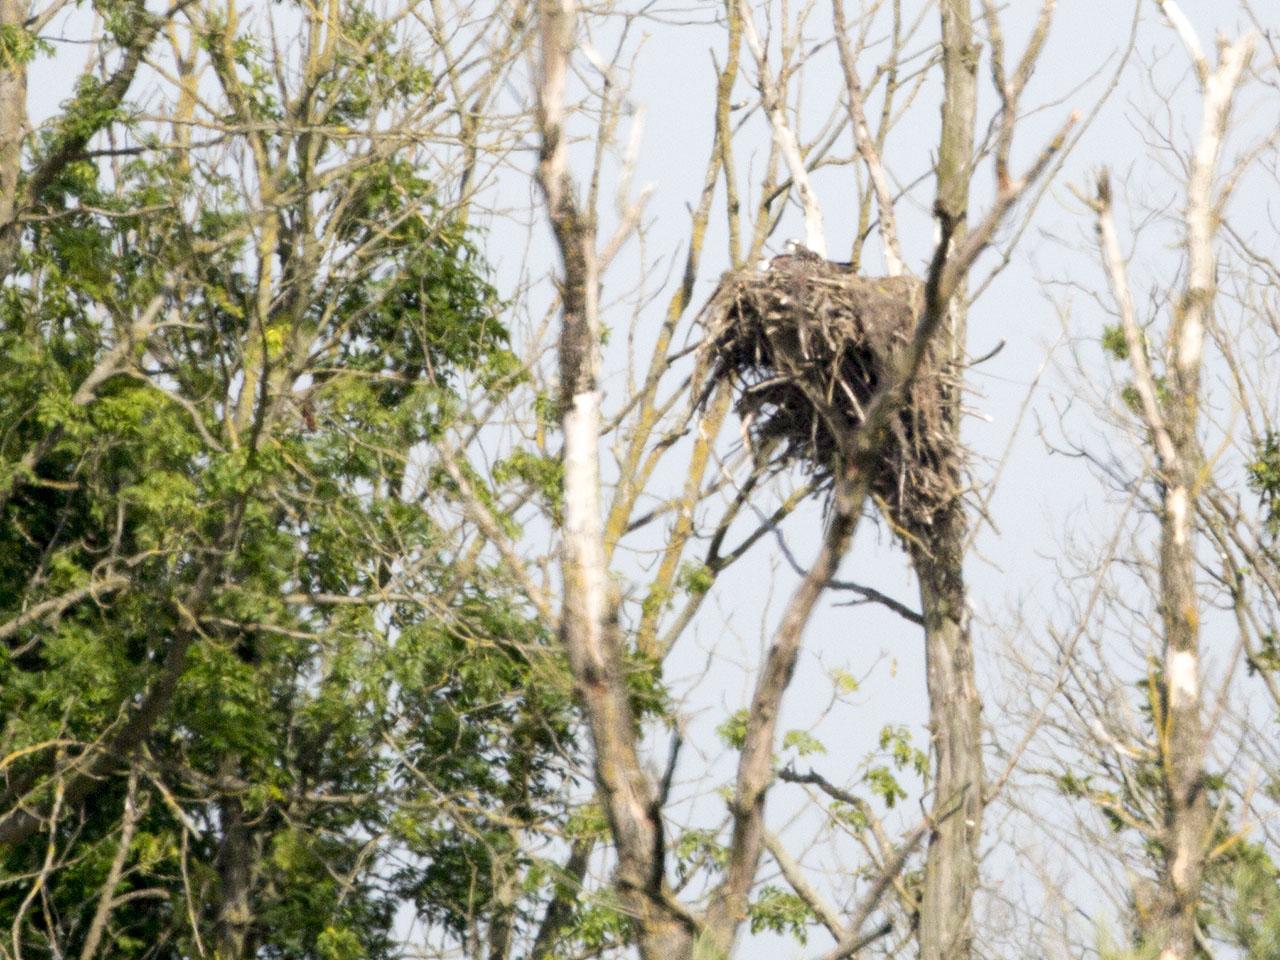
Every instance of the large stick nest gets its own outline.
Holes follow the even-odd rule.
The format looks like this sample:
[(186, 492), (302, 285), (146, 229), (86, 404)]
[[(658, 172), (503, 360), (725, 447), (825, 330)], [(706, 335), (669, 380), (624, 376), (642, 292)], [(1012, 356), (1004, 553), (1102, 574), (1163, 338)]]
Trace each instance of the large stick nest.
[[(861, 426), (869, 401), (901, 362), (911, 342), (924, 300), (923, 284), (913, 278), (870, 278), (806, 252), (772, 259), (767, 269), (725, 274), (702, 315), (707, 334), (702, 347), (703, 397), (719, 383), (728, 383), (738, 394), (737, 409), (757, 451), (766, 451), (778, 467), (796, 464), (825, 482), (838, 470), (840, 446), (835, 436), (852, 437)], [(904, 535), (924, 533), (942, 508), (954, 500), (959, 487), (960, 455), (946, 416), (957, 386), (935, 349), (930, 349), (893, 423), (871, 489)]]

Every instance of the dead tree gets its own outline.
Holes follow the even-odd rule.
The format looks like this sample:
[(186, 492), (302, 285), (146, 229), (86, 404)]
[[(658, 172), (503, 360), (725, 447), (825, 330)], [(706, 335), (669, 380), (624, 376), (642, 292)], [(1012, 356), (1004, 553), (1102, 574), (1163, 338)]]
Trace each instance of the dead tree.
[(1251, 58), (1256, 38), (1251, 34), (1220, 46), (1217, 65), (1210, 64), (1189, 21), (1173, 0), (1161, 0), (1160, 6), (1186, 48), (1201, 91), (1202, 118), (1188, 173), (1184, 219), (1185, 286), (1169, 318), (1164, 375), (1158, 377), (1137, 319), (1113, 212), (1111, 187), (1105, 173), (1100, 177), (1092, 204), (1108, 279), (1118, 308), (1140, 412), (1154, 447), (1159, 498), (1159, 609), (1163, 626), (1163, 663), (1157, 679), (1159, 715), (1155, 717), (1164, 787), (1163, 872), (1157, 918), (1152, 930), (1161, 960), (1190, 960), (1196, 955), (1202, 875), (1210, 834), (1210, 816), (1205, 779), (1205, 741), (1199, 643), (1200, 603), (1196, 581), (1196, 519), (1205, 465), (1198, 438), (1201, 369), (1205, 336), (1216, 294), (1216, 261), (1214, 241), (1226, 192), (1216, 189), (1217, 168), (1234, 95)]

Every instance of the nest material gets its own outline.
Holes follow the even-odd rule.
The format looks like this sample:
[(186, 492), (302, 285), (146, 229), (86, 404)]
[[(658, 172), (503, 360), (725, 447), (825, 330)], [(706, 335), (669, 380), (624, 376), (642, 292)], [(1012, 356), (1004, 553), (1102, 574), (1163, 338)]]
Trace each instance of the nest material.
[[(726, 274), (703, 313), (707, 333), (699, 366), (707, 378), (705, 390), (727, 381), (738, 393), (737, 408), (757, 450), (768, 451), (778, 466), (797, 464), (824, 481), (836, 471), (839, 459), (836, 430), (847, 439), (861, 427), (867, 404), (906, 352), (923, 306), (923, 285), (914, 278), (866, 278), (808, 252), (774, 258), (766, 270)], [(933, 348), (928, 353), (894, 422), (871, 488), (903, 535), (924, 533), (942, 508), (954, 500), (959, 487), (960, 453), (945, 419), (956, 385)]]

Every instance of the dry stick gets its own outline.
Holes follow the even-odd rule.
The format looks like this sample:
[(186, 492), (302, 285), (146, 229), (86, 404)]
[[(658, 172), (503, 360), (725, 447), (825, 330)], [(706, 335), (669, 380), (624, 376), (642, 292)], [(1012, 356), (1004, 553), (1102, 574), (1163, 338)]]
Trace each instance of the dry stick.
[(1209, 77), (1209, 65), (1194, 27), (1174, 0), (1155, 0), (1166, 18), (1177, 33), (1191, 59), (1199, 81), (1202, 86), (1206, 83)]
[[(740, 494), (720, 518), (703, 562), (715, 575), (741, 558), (761, 538), (773, 530), (813, 492), (813, 484), (806, 484), (791, 493), (774, 511), (769, 517), (763, 518), (759, 526), (726, 554), (719, 554), (719, 547), (732, 522), (738, 514), (745, 494)], [(669, 625), (657, 644), (663, 656), (669, 652), (709, 595), (710, 591), (699, 591), (692, 594)]]
[(1006, 72), (1003, 35), (995, 5), (992, 0), (982, 0), (991, 51), (991, 71), (993, 83), (1001, 102), (1001, 120), (997, 136), (995, 155), (997, 182), (1002, 184), (1009, 176), (1008, 167), (1013, 135), (1016, 124), (1018, 104), (1045, 43), (1057, 0), (1043, 0), (1036, 24), (1012, 76)]
[(636, 636), (636, 649), (643, 657), (660, 658), (664, 650), (657, 644), (658, 618), (665, 605), (659, 601), (670, 594), (678, 573), (685, 546), (694, 533), (694, 510), (701, 497), (702, 480), (710, 461), (713, 446), (730, 406), (730, 394), (726, 386), (701, 415), (697, 437), (691, 450), (684, 488), (675, 522), (668, 534), (668, 542), (648, 594)]
[[(129, 578), (123, 575), (113, 573), (72, 590), (34, 605), (12, 619), (0, 625), (0, 641), (5, 640), (25, 627), (48, 617), (58, 617), (69, 608), (90, 597), (95, 600), (123, 588), (131, 582)], [(16, 656), (27, 650), (25, 645), (21, 649), (8, 651), (9, 656)]]
[(1145, 339), (1137, 323), (1126, 264), (1115, 225), (1109, 176), (1104, 170), (1097, 180), (1097, 197), (1090, 204), (1094, 210), (1100, 247), (1109, 284), (1120, 314), (1121, 324), (1144, 420), (1153, 437), (1162, 470), (1176, 462), (1176, 453), (1158, 400), (1156, 379), (1151, 368)]
[(930, 824), (925, 819), (909, 833), (901, 847), (879, 873), (873, 886), (854, 913), (854, 918), (847, 926), (841, 923), (835, 909), (805, 878), (801, 867), (790, 854), (777, 836), (767, 831), (765, 835), (765, 844), (785, 879), (796, 894), (811, 910), (836, 941), (836, 945), (824, 956), (824, 960), (836, 960), (853, 955), (876, 940), (892, 931), (893, 925), (888, 921), (864, 935), (861, 930), (888, 888), (900, 873), (908, 858), (928, 831)]
[[(1267, 633), (1245, 601), (1245, 585), (1242, 571), (1246, 570), (1258, 576), (1265, 589), (1276, 595), (1276, 587), (1264, 573), (1269, 559), (1259, 557), (1256, 550), (1250, 548), (1236, 530), (1236, 517), (1212, 490), (1197, 504), (1200, 514), (1221, 555), (1228, 570), (1229, 577), (1223, 576), (1232, 598), (1232, 606), (1237, 622), (1238, 631), (1244, 644), (1247, 662), (1256, 664), (1263, 651), (1254, 646), (1250, 637), (1251, 630), (1261, 636)], [(1280, 686), (1272, 670), (1258, 669), (1257, 674), (1262, 680), (1275, 704), (1280, 708)], [(1241, 552), (1243, 562), (1236, 562), (1228, 550), (1233, 546)], [(1206, 500), (1211, 506), (1204, 507)]]
[[(828, 584), (828, 588), (834, 592), (844, 592), (853, 593), (862, 599), (848, 601), (840, 605), (845, 606), (859, 605), (865, 603), (875, 603), (883, 606), (909, 622), (919, 626), (923, 625), (923, 616), (899, 601), (874, 588), (850, 581), (833, 579)], [(781, 530), (774, 524), (769, 524), (769, 530), (773, 533), (779, 549), (787, 563), (796, 573), (803, 574), (803, 570), (786, 541)]]
[[(824, 956), (822, 960), (841, 960), (858, 952), (870, 942), (890, 931), (883, 926), (865, 935), (860, 932), (889, 887), (901, 872), (910, 856), (923, 839), (935, 827), (935, 818), (928, 817), (921, 820), (904, 838), (894, 855), (884, 866), (879, 876), (860, 904), (848, 926), (848, 935)], [(943, 816), (949, 816), (961, 809), (957, 803)]]
[(443, 466), (463, 497), (464, 507), (483, 535), (495, 547), (537, 612), (539, 617), (548, 629), (555, 630), (559, 628), (559, 619), (542, 591), (529, 575), (527, 568), (516, 552), (509, 539), (502, 531), (500, 523), (480, 497), (460, 467), (453, 451), (442, 440), (437, 446)]
[(756, 28), (748, 0), (739, 0), (739, 8), (745, 40), (756, 62), (758, 77), (757, 82), (775, 141), (786, 162), (803, 210), (807, 248), (826, 259), (827, 251), (822, 213), (813, 189), (798, 140), (787, 120), (785, 112), (786, 105), (770, 73), (766, 53)]
[(733, 129), (730, 121), (732, 88), (737, 74), (741, 54), (742, 15), (736, 0), (724, 0), (728, 32), (728, 56), (724, 70), (717, 69), (715, 128), (721, 170), (724, 174), (725, 190), (725, 208), (729, 262), (732, 269), (740, 269), (744, 263), (741, 248), (741, 205), (733, 160)]
[(841, 940), (845, 934), (844, 926), (840, 922), (836, 910), (806, 879), (802, 869), (775, 833), (765, 830), (765, 846), (779, 868), (784, 878), (796, 894), (808, 906), (834, 939)]
[(80, 960), (92, 960), (98, 949), (112, 910), (116, 903), (115, 891), (119, 883), (130, 852), (130, 847), (140, 814), (137, 795), (138, 768), (135, 760), (127, 781), (120, 838), (106, 878), (100, 890), (97, 906), (80, 954)]
[(876, 909), (888, 888), (896, 883), (909, 858), (922, 840), (942, 820), (949, 819), (961, 810), (961, 797), (952, 798), (943, 808), (942, 816), (926, 815), (910, 830), (896, 847), (891, 844), (878, 819), (871, 814), (870, 807), (864, 799), (835, 785), (813, 770), (803, 774), (789, 768), (779, 772), (780, 779), (790, 783), (813, 785), (833, 799), (857, 809), (866, 815), (881, 855), (886, 857), (874, 884), (853, 912), (853, 917), (837, 940), (837, 944), (823, 959), (835, 960), (852, 954), (888, 931), (880, 928), (864, 936), (861, 931)]
[(1138, 495), (1135, 489), (1116, 519), (1116, 531), (1107, 546), (1105, 562), (1101, 563), (1085, 606), (1069, 639), (1060, 648), (1058, 669), (1043, 702), (1009, 756), (1002, 773), (984, 789), (983, 805), (989, 804), (1002, 792), (1044, 721), (1052, 704), (1060, 693), (1069, 674), (1076, 646), (1085, 633), (1095, 608), (1103, 596), (1105, 573), (1114, 561), (1120, 541), (1126, 534), (1124, 523), (1133, 508)]
[[(699, 203), (693, 212), (689, 242), (681, 282), (668, 303), (665, 319), (652, 349), (644, 383), (638, 394), (639, 409), (625, 453), (620, 479), (607, 515), (605, 541), (606, 556), (610, 557), (617, 543), (621, 539), (640, 492), (659, 461), (653, 455), (646, 461), (643, 453), (660, 419), (660, 412), (656, 400), (663, 376), (668, 370), (670, 344), (678, 321), (688, 307), (699, 267), (716, 184), (724, 154), (720, 146), (718, 132), (707, 162)], [(737, 57), (735, 52), (717, 85), (718, 96), (728, 97), (737, 67)]]
[(892, 193), (879, 151), (869, 129), (865, 114), (863, 93), (857, 73), (856, 62), (848, 40), (844, 6), (844, 0), (832, 0), (836, 41), (846, 85), (847, 106), (857, 148), (868, 170), (877, 206), (886, 270), (890, 276), (900, 276), (906, 271), (899, 242)]

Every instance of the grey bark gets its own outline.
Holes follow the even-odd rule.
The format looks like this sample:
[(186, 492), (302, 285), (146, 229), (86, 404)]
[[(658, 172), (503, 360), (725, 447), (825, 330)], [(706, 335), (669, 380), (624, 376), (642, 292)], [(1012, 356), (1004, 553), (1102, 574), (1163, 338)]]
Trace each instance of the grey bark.
[(970, 956), (972, 949), (972, 903), (978, 879), (978, 854), (983, 812), (983, 765), (981, 735), (981, 703), (976, 685), (963, 570), (963, 546), (968, 528), (958, 502), (944, 515), (926, 551), (918, 548), (911, 554), (918, 579), (925, 626), (926, 671), (934, 765), (932, 827), (927, 848), (919, 924), (920, 955), (927, 960), (951, 960)]
[[(921, 960), (967, 960), (972, 950), (972, 905), (978, 877), (977, 857), (982, 825), (983, 779), (980, 700), (976, 685), (963, 565), (968, 526), (962, 504), (956, 499), (910, 553), (919, 583), (924, 624), (926, 671), (933, 759), (933, 825), (927, 848), (918, 933)], [(944, 0), (940, 3), (944, 91), (937, 173), (937, 207), (954, 225), (957, 245), (965, 237), (974, 144), (978, 55), (969, 0)], [(943, 353), (955, 364), (963, 361), (965, 340), (965, 295), (962, 283), (951, 303), (950, 324), (940, 332)], [(960, 395), (950, 398), (948, 425), (959, 443)]]

